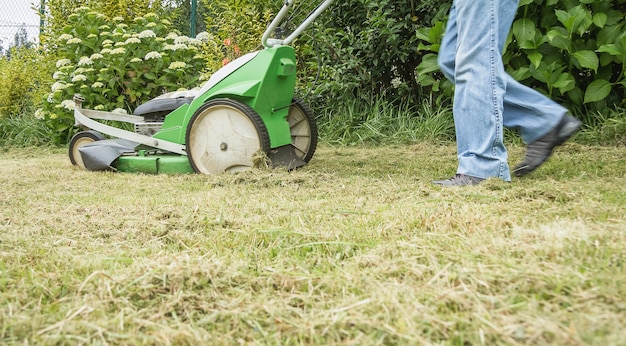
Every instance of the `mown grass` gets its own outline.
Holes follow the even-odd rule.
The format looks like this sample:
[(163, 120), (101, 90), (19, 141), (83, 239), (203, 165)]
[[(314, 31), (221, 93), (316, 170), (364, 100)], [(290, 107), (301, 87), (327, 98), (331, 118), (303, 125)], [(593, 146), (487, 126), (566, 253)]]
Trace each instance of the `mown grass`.
[[(626, 148), (568, 144), (558, 150), (554, 157), (534, 175), (508, 183), (493, 180), (476, 187), (444, 189), (432, 186), (431, 180), (454, 174), (456, 161), (454, 144), (337, 148), (325, 143), (307, 167), (291, 173), (280, 170), (257, 170), (235, 175), (151, 175), (85, 172), (71, 167), (64, 151), (55, 149), (3, 149), (0, 159), (0, 344), (81, 344), (168, 345), (233, 344), (286, 345), (309, 344), (374, 345), (378, 344), (513, 345), (626, 345), (626, 267), (626, 188), (623, 184)], [(522, 157), (522, 146), (510, 147), (512, 164)]]

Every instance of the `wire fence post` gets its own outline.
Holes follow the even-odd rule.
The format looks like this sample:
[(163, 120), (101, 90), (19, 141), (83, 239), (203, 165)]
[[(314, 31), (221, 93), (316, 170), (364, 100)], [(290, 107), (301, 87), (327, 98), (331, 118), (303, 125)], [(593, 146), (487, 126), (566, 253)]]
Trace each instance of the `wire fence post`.
[(197, 4), (197, 0), (191, 0), (190, 29), (190, 37), (195, 38), (196, 34), (196, 20)]
[(41, 42), (41, 36), (43, 33), (44, 24), (45, 6), (45, 0), (41, 0), (40, 7), (40, 12), (39, 10), (40, 18), (40, 22), (39, 33), (40, 37), (39, 41)]

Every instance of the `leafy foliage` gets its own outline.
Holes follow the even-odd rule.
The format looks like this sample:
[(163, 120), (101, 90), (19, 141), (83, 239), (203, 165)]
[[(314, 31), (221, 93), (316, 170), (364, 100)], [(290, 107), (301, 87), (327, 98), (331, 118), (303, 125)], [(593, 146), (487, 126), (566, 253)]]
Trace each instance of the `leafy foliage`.
[[(62, 143), (68, 140), (73, 131), (73, 95), (79, 92), (85, 99), (83, 107), (109, 111), (117, 110), (123, 112), (131, 111), (140, 104), (165, 92), (185, 88), (192, 88), (198, 85), (204, 62), (198, 52), (201, 41), (170, 31), (171, 22), (165, 19), (159, 20), (155, 14), (147, 14), (142, 17), (136, 17), (131, 24), (125, 24), (122, 17), (109, 18), (86, 7), (81, 7), (69, 16), (69, 25), (65, 26), (62, 33), (52, 44), (56, 45), (59, 58), (56, 64), (57, 70), (54, 74), (55, 81), (48, 96), (44, 108), (38, 111), (37, 115), (50, 121), (57, 135), (57, 141)], [(209, 35), (203, 34), (198, 37), (207, 40)]]
[(259, 49), (262, 35), (266, 28), (283, 3), (277, 2), (269, 6), (267, 1), (259, 0), (200, 0), (204, 21), (208, 32), (212, 34), (218, 44), (205, 46), (204, 54), (207, 58), (207, 65), (206, 69), (208, 73), (213, 73), (229, 62), (246, 53)]
[[(616, 104), (624, 104), (624, 87), (626, 83), (626, 38), (624, 13), (626, 12), (626, 0), (522, 0), (517, 18), (513, 24), (504, 58), (506, 68), (515, 78), (573, 109), (579, 113), (599, 111)], [(429, 52), (418, 66), (418, 82), (425, 86), (431, 85), (435, 86), (444, 83), (436, 65), (436, 56), (443, 33), (443, 21), (435, 23), (432, 27), (419, 30), (418, 35), (422, 41), (418, 49)]]
[(49, 87), (47, 73), (51, 65), (47, 57), (36, 50), (27, 46), (17, 46), (12, 48), (8, 51), (6, 56), (0, 56), (0, 117), (15, 117), (30, 111), (39, 104), (38, 100), (46, 93), (46, 89)]
[(443, 18), (452, 1), (418, 1), (382, 0), (350, 0), (334, 3), (331, 11), (327, 11), (319, 21), (319, 30), (314, 33), (314, 40), (319, 46), (323, 82), (315, 90), (316, 95), (323, 95), (321, 100), (363, 96), (368, 100), (370, 94), (378, 95), (385, 94), (389, 99), (402, 98), (416, 102), (429, 89), (424, 89), (417, 83), (416, 68), (425, 56), (416, 50), (421, 41), (415, 32), (430, 23), (433, 18)]

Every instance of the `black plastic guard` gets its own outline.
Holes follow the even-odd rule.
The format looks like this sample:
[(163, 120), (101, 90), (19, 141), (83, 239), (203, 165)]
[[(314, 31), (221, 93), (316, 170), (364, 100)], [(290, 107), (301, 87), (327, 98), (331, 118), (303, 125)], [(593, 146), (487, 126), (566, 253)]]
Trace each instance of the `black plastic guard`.
[(115, 170), (111, 165), (117, 158), (126, 153), (134, 153), (137, 143), (123, 139), (110, 139), (108, 140), (103, 140), (84, 145), (78, 149), (83, 161), (84, 165), (87, 170), (94, 171)]
[(306, 165), (306, 162), (301, 159), (295, 154), (294, 147), (291, 145), (287, 145), (279, 147), (269, 150), (269, 157), (273, 168), (274, 167), (286, 167), (290, 171)]

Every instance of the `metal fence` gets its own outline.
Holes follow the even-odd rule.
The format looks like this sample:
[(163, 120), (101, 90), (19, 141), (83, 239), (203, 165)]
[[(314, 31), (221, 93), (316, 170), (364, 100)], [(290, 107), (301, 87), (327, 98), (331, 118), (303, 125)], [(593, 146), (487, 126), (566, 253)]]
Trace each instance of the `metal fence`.
[[(0, 52), (5, 51), (11, 46), (15, 46), (16, 40), (25, 40), (29, 42), (37, 43), (39, 39), (40, 28), (43, 23), (41, 19), (41, 15), (45, 8), (46, 0), (0, 0)], [(189, 11), (188, 25), (189, 35), (194, 38), (196, 34), (202, 27), (202, 23), (198, 19), (197, 0), (188, 0), (184, 7)]]
[(24, 39), (31, 42), (37, 42), (38, 40), (41, 22), (40, 18), (40, 14), (44, 0), (0, 0), (0, 46), (5, 50), (15, 43), (16, 39)]

